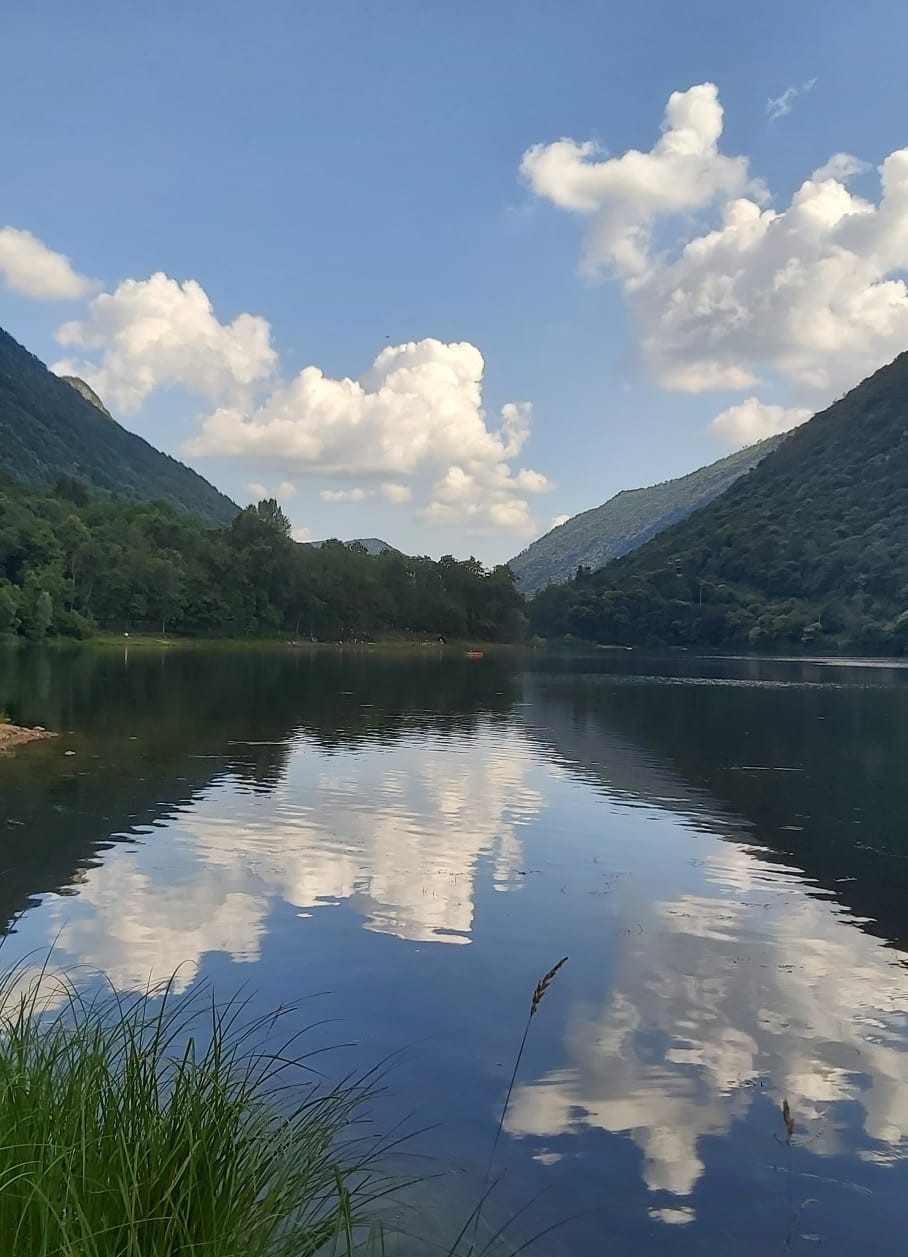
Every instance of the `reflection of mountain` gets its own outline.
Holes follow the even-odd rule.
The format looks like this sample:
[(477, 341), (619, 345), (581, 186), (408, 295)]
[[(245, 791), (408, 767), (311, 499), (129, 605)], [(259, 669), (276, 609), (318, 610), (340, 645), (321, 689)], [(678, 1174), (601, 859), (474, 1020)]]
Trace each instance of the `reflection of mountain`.
[(705, 663), (706, 679), (675, 674), (705, 661), (669, 663), (670, 683), (609, 674), (575, 676), (529, 675), (525, 681), (524, 722), (529, 735), (616, 798), (683, 814), (698, 826), (767, 851), (775, 859), (802, 871), (851, 908), (867, 928), (899, 946), (908, 945), (904, 905), (908, 896), (908, 836), (904, 823), (906, 800), (903, 766), (908, 757), (908, 676), (886, 674), (887, 686), (871, 684), (883, 672), (755, 660), (743, 664), (715, 660)]
[[(616, 949), (608, 995), (578, 1002), (568, 1016), (565, 1062), (517, 1088), (506, 1126), (511, 1136), (541, 1141), (548, 1154), (558, 1137), (579, 1137), (594, 1130), (629, 1134), (643, 1156), (642, 1176), (649, 1190), (676, 1198), (669, 1208), (655, 1196), (652, 1216), (680, 1224), (695, 1219), (693, 1194), (704, 1174), (708, 1137), (738, 1133), (728, 1146), (738, 1147), (745, 1119), (763, 1130), (771, 1150), (783, 1097), (796, 1114), (797, 1145), (826, 1158), (857, 1153), (864, 1161), (885, 1164), (897, 1158), (908, 1136), (908, 1072), (904, 1011), (908, 1004), (908, 958), (886, 947), (812, 882), (837, 867), (857, 869), (859, 879), (837, 887), (853, 905), (872, 904), (879, 919), (875, 929), (897, 939), (905, 921), (885, 914), (888, 893), (880, 888), (898, 853), (900, 833), (894, 826), (905, 692), (677, 684), (654, 686), (589, 674), (583, 677), (528, 676), (522, 710), (526, 731), (570, 770), (594, 781), (617, 805), (652, 809), (680, 819), (655, 860), (644, 854), (633, 867), (634, 891), (620, 902), (632, 925)], [(843, 793), (834, 779), (844, 763), (853, 768), (848, 797), (886, 782), (874, 840), (877, 851), (854, 853), (854, 828), (836, 822)], [(788, 851), (781, 819), (798, 817), (805, 837), (794, 854)], [(808, 869), (806, 878), (780, 864), (773, 846)], [(756, 1176), (767, 1173), (765, 1150), (740, 1172)], [(833, 851), (818, 850), (822, 832), (829, 833)], [(624, 849), (608, 859), (634, 860)]]
[(554, 754), (559, 762), (623, 804), (661, 807), (688, 817), (712, 832), (726, 832), (732, 819), (725, 823), (715, 801), (707, 792), (691, 786), (683, 775), (668, 761), (621, 733), (609, 721), (611, 694), (606, 698), (603, 686), (591, 693), (588, 680), (576, 685), (563, 677), (529, 676), (525, 681), (522, 722), (529, 736)]
[[(531, 800), (511, 765), (457, 757), (458, 739), (507, 710), (513, 682), (494, 665), (478, 669), (458, 660), (441, 667), (434, 657), (394, 660), (287, 653), (145, 655), (133, 653), (12, 654), (0, 673), (0, 700), (19, 717), (76, 732), (0, 764), (6, 829), (0, 912), (7, 921), (41, 893), (78, 888), (79, 901), (55, 912), (85, 936), (81, 908), (94, 904), (96, 941), (74, 948), (80, 955), (134, 970), (150, 955), (165, 967), (214, 948), (252, 956), (270, 898), (283, 897), (302, 908), (328, 900), (352, 899), (370, 928), (413, 938), (465, 941), (472, 922), (472, 878), (481, 855), (494, 854), (497, 880), (504, 886), (516, 844), (512, 825)], [(361, 777), (365, 760), (330, 773), (333, 750), (342, 747), (386, 749), (369, 804)], [(411, 748), (392, 770), (392, 758), (412, 732), (432, 735), (436, 751), (421, 754), (411, 769)], [(160, 852), (151, 829), (167, 820), (166, 877), (142, 871)], [(318, 808), (296, 806), (287, 766), (320, 801)], [(146, 834), (139, 853), (107, 847)], [(426, 815), (416, 827), (409, 812), (416, 792)], [(222, 794), (231, 801), (228, 816), (207, 805)], [(305, 781), (309, 763), (321, 765), (318, 781)], [(265, 820), (255, 801), (259, 793), (269, 793)], [(339, 822), (335, 833), (325, 826), (328, 812)]]

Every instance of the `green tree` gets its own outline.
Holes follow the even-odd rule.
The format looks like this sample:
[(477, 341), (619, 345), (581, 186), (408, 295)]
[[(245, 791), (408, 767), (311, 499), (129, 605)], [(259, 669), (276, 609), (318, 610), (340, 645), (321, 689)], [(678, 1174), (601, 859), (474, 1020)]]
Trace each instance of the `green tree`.
[(0, 585), (0, 635), (15, 634), (20, 624), (18, 612), (18, 601), (14, 588), (9, 585)]

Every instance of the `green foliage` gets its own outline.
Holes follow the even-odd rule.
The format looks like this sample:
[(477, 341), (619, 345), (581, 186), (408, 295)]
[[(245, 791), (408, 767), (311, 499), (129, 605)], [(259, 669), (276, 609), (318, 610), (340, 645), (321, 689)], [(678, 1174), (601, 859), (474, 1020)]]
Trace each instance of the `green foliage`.
[(91, 392), (80, 380), (81, 390), (54, 375), (5, 332), (0, 329), (0, 472), (32, 486), (50, 485), (61, 478), (69, 484), (70, 499), (79, 506), (78, 495), (86, 493), (86, 486), (133, 501), (161, 501), (212, 524), (227, 524), (236, 512), (236, 506), (194, 471), (159, 451), (115, 422), (99, 404), (88, 399)]
[(709, 505), (624, 558), (595, 573), (583, 571), (565, 585), (542, 591), (530, 606), (533, 629), (548, 636), (567, 634), (606, 643), (657, 646), (847, 649), (903, 654), (907, 645), (905, 619), (908, 597), (908, 357), (904, 354), (792, 434), (757, 467)]
[(159, 503), (142, 505), (89, 497), (64, 480), (53, 493), (36, 493), (12, 484), (0, 485), (0, 634), (18, 633), (38, 640), (50, 634), (85, 638), (96, 628), (118, 631), (148, 630), (231, 637), (283, 634), (335, 640), (367, 639), (388, 631), (512, 641), (523, 632), (522, 602), (507, 566), (488, 570), (475, 560), (411, 558), (391, 550), (372, 556), (360, 545), (330, 541), (319, 547), (294, 544), (289, 522), (276, 501), (266, 500), (237, 513), (228, 528), (208, 530), (200, 522)]
[(0, 586), (0, 636), (5, 635), (15, 634), (20, 626), (20, 622), (18, 614), (18, 596), (15, 587), (4, 581)]
[(682, 477), (646, 488), (622, 491), (602, 505), (574, 516), (535, 541), (510, 563), (522, 593), (531, 594), (549, 584), (569, 580), (580, 566), (597, 569), (637, 548), (658, 534), (710, 502), (755, 466), (780, 443), (783, 437), (772, 437)]
[(379, 1145), (352, 1126), (368, 1094), (356, 1086), (332, 1090), (294, 1083), (290, 1052), (267, 1053), (261, 1045), (278, 1018), (247, 1021), (240, 1003), (217, 1009), (196, 996), (176, 997), (168, 990), (138, 997), (84, 997), (64, 980), (47, 974), (29, 984), (27, 971), (15, 971), (0, 984), (3, 1019), (0, 1048), (0, 1251), (18, 1257), (164, 1257), (203, 1253), (211, 1257), (302, 1257), (324, 1251), (349, 1251), (362, 1213), (387, 1186), (370, 1167)]

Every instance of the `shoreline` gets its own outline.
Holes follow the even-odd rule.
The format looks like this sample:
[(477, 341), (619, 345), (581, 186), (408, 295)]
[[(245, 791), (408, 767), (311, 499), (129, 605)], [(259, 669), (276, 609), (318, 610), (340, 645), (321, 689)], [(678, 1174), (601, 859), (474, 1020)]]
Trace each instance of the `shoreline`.
[[(813, 663), (865, 663), (869, 665), (908, 667), (908, 655), (837, 650), (830, 645), (823, 653), (799, 652), (789, 646), (784, 651), (754, 650), (733, 647), (708, 649), (689, 646), (646, 646), (592, 642), (581, 639), (532, 639), (512, 642), (454, 638), (442, 642), (418, 636), (391, 636), (372, 639), (314, 641), (284, 636), (248, 637), (163, 636), (153, 633), (126, 636), (103, 631), (88, 638), (50, 637), (38, 642), (12, 636), (0, 636), (0, 649), (42, 648), (59, 651), (129, 649), (148, 652), (211, 650), (266, 650), (321, 654), (382, 654), (453, 658), (459, 655), (508, 656), (546, 656), (564, 658), (591, 658), (606, 655), (630, 655), (719, 660), (723, 659)], [(5, 746), (0, 732), (0, 751)], [(56, 736), (45, 731), (38, 736)]]
[[(443, 643), (430, 638), (399, 638), (395, 637), (344, 641), (338, 640), (313, 641), (283, 636), (235, 638), (221, 637), (163, 637), (152, 634), (126, 637), (103, 633), (71, 644), (76, 647), (152, 650), (175, 650), (218, 649), (250, 650), (263, 649), (319, 653), (377, 653), (382, 652), (426, 655), (444, 653), (454, 656), (470, 651), (487, 653), (533, 652), (534, 647), (528, 643), (492, 642), (473, 639), (450, 639)], [(70, 644), (57, 639), (46, 642), (51, 646), (69, 648)]]
[(50, 731), (39, 726), (32, 728), (21, 727), (4, 721), (0, 721), (0, 753), (12, 748), (31, 742), (50, 739), (57, 736)]

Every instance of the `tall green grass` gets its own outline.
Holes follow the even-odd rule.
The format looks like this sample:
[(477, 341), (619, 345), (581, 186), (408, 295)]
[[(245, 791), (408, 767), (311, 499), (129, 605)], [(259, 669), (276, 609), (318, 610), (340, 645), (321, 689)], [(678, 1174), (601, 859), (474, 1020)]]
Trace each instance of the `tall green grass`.
[(46, 974), (22, 993), (21, 972), (0, 980), (0, 1252), (5, 1257), (307, 1257), (318, 1252), (353, 1252), (372, 1206), (389, 1187), (374, 1168), (378, 1148), (359, 1123), (370, 1088), (362, 1083), (325, 1088), (317, 1079), (300, 1084), (299, 1040), (289, 1040), (280, 1051), (260, 1047), (273, 1040), (279, 1016), (247, 1020), (247, 1006), (236, 1002), (221, 1008), (167, 989), (125, 999), (110, 992), (85, 997), (68, 980)]
[(374, 1135), (367, 1119), (376, 1076), (327, 1087), (312, 1066), (316, 1053), (300, 1053), (302, 1032), (269, 1049), (289, 1008), (254, 1019), (240, 1000), (218, 1007), (200, 990), (177, 996), (172, 982), (145, 994), (123, 997), (108, 987), (89, 995), (63, 975), (21, 967), (0, 977), (0, 1257), (318, 1257), (436, 1252), (441, 1257), (489, 1257), (493, 1253), (524, 1251), (503, 1242), (511, 1223), (488, 1229), (483, 1214), (497, 1186), (493, 1165), (532, 1022), (565, 957), (537, 982), (491, 1149), (480, 1198), (452, 1243), (442, 1233), (417, 1237), (377, 1207), (384, 1198), (416, 1180), (390, 1179), (383, 1168), (401, 1139)]

